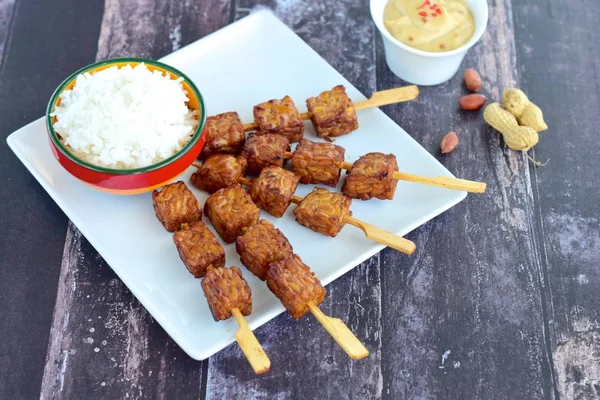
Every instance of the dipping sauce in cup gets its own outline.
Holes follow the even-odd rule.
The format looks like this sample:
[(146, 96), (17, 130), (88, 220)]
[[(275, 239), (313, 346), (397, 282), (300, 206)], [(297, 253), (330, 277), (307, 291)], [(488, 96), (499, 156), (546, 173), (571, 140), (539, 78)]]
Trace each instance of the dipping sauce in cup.
[(479, 41), (485, 30), (488, 20), (488, 5), (487, 0), (370, 0), (370, 9), (373, 20), (382, 37), (387, 65), (395, 75), (407, 82), (426, 86), (440, 84), (449, 80), (456, 74), (468, 50)]
[(416, 49), (431, 52), (440, 52), (454, 50), (466, 43), (471, 37), (475, 30), (475, 24), (473, 16), (466, 5), (465, 0), (389, 0), (384, 11), (384, 24), (393, 37), (406, 45)]

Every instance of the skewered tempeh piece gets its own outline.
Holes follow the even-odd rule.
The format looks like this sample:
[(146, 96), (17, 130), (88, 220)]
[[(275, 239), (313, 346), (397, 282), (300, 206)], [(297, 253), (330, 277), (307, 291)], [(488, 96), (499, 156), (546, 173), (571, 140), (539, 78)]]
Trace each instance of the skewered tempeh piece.
[[(306, 139), (302, 139), (297, 145), (291, 158), (291, 163), (294, 173), (300, 177), (300, 182), (304, 184), (323, 184), (334, 187), (336, 186), (340, 177), (341, 171), (340, 163), (344, 161), (345, 149), (342, 147), (331, 143), (315, 142)], [(289, 152), (284, 155), (289, 158)]]
[[(369, 99), (352, 105), (353, 110), (357, 110), (402, 102), (415, 99), (419, 95), (419, 90), (417, 86), (409, 86), (386, 90), (373, 93)], [(348, 108), (346, 102), (342, 101), (343, 97), (338, 89), (337, 91), (335, 86), (331, 92), (336, 92), (329, 96), (322, 96), (328, 98), (324, 101), (329, 101), (333, 103), (326, 106), (327, 112), (322, 113), (323, 121), (327, 121), (332, 115), (336, 115), (338, 109), (346, 113)], [(262, 129), (258, 120), (254, 123), (249, 123), (244, 125), (244, 130), (249, 131)], [(326, 122), (321, 123), (319, 119), (320, 126), (326, 130), (320, 129), (323, 133), (323, 137), (327, 137), (326, 128), (333, 128)], [(311, 112), (298, 114), (300, 119), (311, 119), (312, 115)], [(351, 119), (336, 117), (340, 123), (346, 123), (351, 122), (347, 125), (352, 127)], [(345, 129), (340, 129), (340, 133), (331, 136), (339, 136)], [(295, 140), (290, 139), (290, 141), (298, 141), (301, 137)], [(345, 107), (343, 109), (337, 104), (340, 104)]]
[(357, 160), (349, 171), (342, 188), (342, 193), (351, 198), (355, 198), (363, 200), (368, 200), (374, 197), (384, 200), (392, 200), (395, 192), (398, 181), (393, 176), (394, 172), (398, 171), (398, 167), (395, 156), (391, 154), (375, 153), (368, 153)]
[(284, 136), (273, 134), (268, 134), (260, 135), (254, 134), (249, 136), (241, 155), (248, 161), (248, 173), (253, 174), (258, 174), (265, 166), (272, 165), (283, 167), (286, 161), (285, 155), (290, 149), (289, 140)]
[(191, 223), (201, 218), (202, 214), (202, 210), (196, 198), (182, 181), (178, 181), (165, 186), (160, 190), (154, 190), (152, 196), (155, 213), (158, 219), (169, 232), (178, 231), (183, 223)]
[(357, 118), (353, 103), (347, 95), (345, 89), (342, 85), (338, 85), (331, 90), (322, 92), (318, 96), (309, 98), (306, 101), (308, 111), (311, 115), (311, 119), (318, 136), (322, 138), (336, 137), (348, 134), (358, 128)]
[(318, 305), (323, 302), (326, 292), (324, 287), (298, 255), (293, 254), (285, 258), (271, 264), (266, 275), (267, 284), (269, 288), (281, 302), (294, 319), (298, 319), (310, 310), (336, 341), (352, 359), (360, 359), (365, 357), (370, 353), (341, 320), (327, 317), (319, 310)]
[(226, 154), (216, 154), (211, 156), (204, 161), (202, 166), (197, 172), (193, 173), (190, 179), (193, 184), (200, 189), (206, 191), (211, 194), (218, 190), (232, 185), (238, 182), (239, 178), (243, 176), (246, 170), (247, 162), (245, 158)]
[(260, 211), (248, 194), (239, 184), (221, 189), (212, 194), (207, 200), (204, 207), (205, 214), (223, 240), (227, 243), (232, 243), (239, 236), (244, 234), (252, 225), (258, 222)]
[(246, 138), (243, 124), (237, 112), (227, 112), (206, 118), (206, 143), (199, 157), (201, 159), (205, 159), (214, 154), (220, 153), (223, 154), (234, 154), (239, 152), (242, 148)]
[(271, 263), (278, 261), (289, 256), (293, 253), (293, 248), (283, 233), (272, 224), (265, 220), (260, 220), (259, 222), (248, 229), (244, 235), (240, 236), (236, 239), (236, 250), (243, 265), (261, 280), (265, 280), (267, 272)]
[(288, 95), (280, 100), (274, 99), (254, 106), (253, 112), (256, 123), (258, 127), (258, 134), (278, 134), (287, 137), (290, 142), (296, 142), (302, 138), (304, 131), (304, 124), (296, 107), (293, 101)]
[(333, 193), (323, 188), (315, 187), (298, 205), (294, 210), (294, 214), (298, 223), (324, 235), (334, 237), (341, 231), (348, 218), (352, 216), (352, 212), (350, 211), (351, 199), (343, 194)]
[(263, 168), (258, 177), (253, 180), (249, 190), (250, 195), (255, 204), (268, 213), (278, 218), (284, 214), (289, 205), (297, 187), (300, 178), (292, 172), (276, 166), (268, 166)]
[(200, 219), (190, 224), (182, 224), (181, 229), (174, 234), (173, 239), (178, 251), (180, 257), (188, 270), (194, 277), (199, 278), (205, 275), (209, 267), (223, 267), (225, 263), (225, 253), (224, 249), (219, 243), (214, 235)]
[(201, 284), (205, 296), (212, 314), (216, 321), (225, 320), (234, 316), (240, 327), (235, 336), (238, 343), (254, 370), (258, 374), (268, 371), (270, 367), (270, 361), (243, 317), (250, 314), (252, 310), (252, 293), (240, 270), (236, 266), (226, 268), (209, 268)]

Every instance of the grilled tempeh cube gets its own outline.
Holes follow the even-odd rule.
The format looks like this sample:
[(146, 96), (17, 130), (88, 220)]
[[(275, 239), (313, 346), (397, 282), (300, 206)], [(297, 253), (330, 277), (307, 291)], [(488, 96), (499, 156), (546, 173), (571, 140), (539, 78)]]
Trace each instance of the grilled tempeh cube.
[(294, 154), (291, 163), (294, 173), (300, 176), (300, 182), (304, 184), (323, 184), (334, 187), (336, 186), (339, 180), (341, 171), (340, 163), (344, 161), (345, 149), (340, 146), (329, 143), (320, 143), (302, 139), (295, 148)]
[(202, 217), (202, 210), (197, 200), (182, 180), (163, 186), (160, 191), (154, 190), (152, 194), (153, 204), (156, 216), (163, 225), (169, 232), (173, 232), (181, 228), (181, 224), (194, 222)]
[(200, 189), (204, 190), (211, 194), (218, 190), (232, 185), (238, 183), (239, 178), (244, 175), (247, 164), (246, 158), (226, 154), (215, 154), (206, 159), (200, 169), (192, 175), (190, 179), (193, 184)]
[(181, 259), (189, 271), (194, 277), (199, 278), (205, 275), (209, 265), (216, 268), (225, 266), (225, 253), (224, 249), (217, 240), (215, 236), (206, 226), (201, 219), (189, 224), (182, 224), (182, 229), (174, 233), (173, 239)]
[(309, 228), (314, 231), (328, 236), (335, 237), (343, 227), (347, 220), (352, 214), (350, 210), (351, 199), (339, 193), (333, 193), (323, 188), (315, 187), (312, 192), (307, 195), (296, 208), (294, 212), (297, 222)]
[(249, 315), (252, 310), (252, 293), (239, 268), (233, 266), (228, 268), (213, 268), (209, 269), (202, 281), (201, 285), (211, 311), (213, 316), (216, 321), (225, 320), (232, 316), (232, 309), (238, 308), (242, 315)]
[(245, 134), (243, 124), (237, 112), (226, 112), (215, 116), (207, 117), (206, 124), (207, 135), (205, 145), (201, 153), (199, 158), (205, 159), (214, 154), (220, 153), (233, 154), (237, 153), (242, 150), (245, 140)]
[(274, 227), (274, 225), (265, 220), (261, 220), (256, 224), (248, 229), (246, 233), (236, 239), (236, 250), (243, 265), (261, 280), (265, 280), (270, 264), (292, 255), (293, 249), (288, 240), (280, 230)]
[(205, 214), (221, 237), (227, 243), (232, 243), (239, 236), (244, 234), (246, 230), (255, 224), (259, 218), (260, 211), (246, 191), (238, 184), (221, 189), (212, 194), (207, 200), (204, 207)]
[(393, 173), (399, 170), (395, 155), (375, 152), (366, 154), (359, 158), (353, 165), (351, 169), (347, 174), (342, 191), (346, 196), (363, 200), (367, 200), (373, 197), (384, 200), (392, 200), (395, 192), (398, 180), (393, 177)]
[(249, 192), (252, 199), (259, 207), (268, 213), (278, 218), (284, 214), (289, 205), (294, 194), (300, 178), (292, 172), (277, 166), (268, 166), (263, 168), (258, 177), (253, 180)]
[(269, 133), (282, 135), (287, 137), (290, 142), (297, 142), (302, 138), (304, 130), (304, 124), (293, 101), (289, 96), (285, 96), (282, 100), (274, 99), (254, 106), (253, 112), (255, 121), (259, 127), (259, 134), (265, 134)]
[(272, 165), (283, 167), (285, 163), (285, 153), (289, 151), (290, 147), (288, 139), (283, 136), (275, 134), (268, 134), (262, 135), (252, 134), (247, 140), (241, 155), (248, 161), (248, 173), (253, 174), (258, 174), (265, 166)]
[(306, 100), (307, 107), (311, 115), (312, 121), (318, 136), (323, 138), (336, 137), (348, 134), (358, 128), (357, 117), (353, 103), (347, 95), (345, 89), (341, 84), (328, 91), (324, 91), (316, 97), (312, 97)]
[(268, 286), (271, 291), (281, 302), (294, 319), (298, 319), (309, 311), (308, 303), (313, 302), (317, 305), (323, 302), (326, 294), (326, 290), (315, 276), (307, 265), (303, 263), (300, 257), (295, 253), (286, 258), (271, 264), (266, 277)]

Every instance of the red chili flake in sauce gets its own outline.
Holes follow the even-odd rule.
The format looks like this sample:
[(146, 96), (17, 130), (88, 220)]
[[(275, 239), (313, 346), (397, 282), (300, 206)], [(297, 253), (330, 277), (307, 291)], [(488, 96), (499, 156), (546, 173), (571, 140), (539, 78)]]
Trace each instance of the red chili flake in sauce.
[(419, 15), (423, 17), (427, 17), (428, 14), (425, 12), (419, 12)]
[(438, 8), (436, 11), (437, 14), (435, 15), (441, 15), (442, 13), (442, 9)]
[(429, 0), (426, 0), (421, 4), (422, 5), (417, 8), (420, 9), (421, 9), (425, 7), (430, 5), (431, 4)]

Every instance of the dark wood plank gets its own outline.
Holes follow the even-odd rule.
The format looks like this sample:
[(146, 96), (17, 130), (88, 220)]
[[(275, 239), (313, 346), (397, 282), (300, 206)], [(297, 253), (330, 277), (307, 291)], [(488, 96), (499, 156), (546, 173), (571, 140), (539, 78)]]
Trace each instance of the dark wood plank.
[[(255, 376), (245, 363), (240, 363), (241, 353), (237, 345), (232, 345), (209, 359), (207, 398), (323, 398), (344, 399), (349, 398), (376, 399), (382, 395), (381, 369), (380, 260), (378, 255), (329, 285), (327, 299), (321, 308), (328, 314), (342, 318), (370, 350), (370, 356), (357, 362), (349, 359), (310, 314), (297, 322), (287, 315), (282, 315), (255, 332), (272, 361), (271, 371), (263, 376)], [(373, 31), (368, 11), (368, 0), (361, 1), (340, 1), (304, 2), (274, 2), (242, 1), (237, 3), (236, 16), (241, 17), (261, 5), (269, 7), (289, 26), (365, 94), (375, 90)]]
[(600, 107), (600, 77), (598, 73), (598, 61), (600, 57), (600, 33), (595, 22), (600, 15), (596, 2), (550, 1), (535, 1), (516, 5), (515, 26), (522, 88), (544, 110), (550, 129), (542, 133), (540, 142), (535, 149), (536, 157), (543, 160), (551, 158), (546, 167), (535, 169), (534, 197), (539, 203), (536, 227), (542, 239), (540, 242), (551, 296), (551, 319), (554, 367), (556, 372), (558, 390), (561, 397), (580, 399), (600, 398), (600, 297), (598, 291), (600, 280), (598, 265), (600, 258), (600, 194), (596, 158), (600, 149), (597, 131), (598, 111)]
[(0, 0), (0, 65), (2, 65), (2, 62), (5, 48), (9, 38), (10, 30), (12, 26), (15, 7), (16, 0)]
[[(174, 343), (144, 309), (74, 226), (69, 224), (64, 252), (57, 298), (42, 388), (42, 398), (175, 398), (180, 399), (201, 397), (202, 363), (192, 360)], [(205, 2), (202, 6), (193, 1), (176, 2), (145, 0), (131, 1), (107, 0), (98, 45), (97, 59), (131, 56), (157, 58), (201, 37), (229, 21), (229, 11), (226, 1)]]
[[(384, 398), (394, 399), (401, 398), (514, 398), (525, 399), (547, 398), (553, 395), (550, 355), (545, 338), (548, 333), (543, 318), (544, 307), (541, 256), (536, 246), (537, 236), (531, 225), (535, 214), (528, 164), (523, 155), (505, 148), (497, 134), (483, 124), (480, 112), (460, 112), (456, 101), (465, 91), (459, 74), (448, 83), (432, 88), (423, 88), (418, 101), (389, 107), (384, 110), (458, 176), (488, 182), (488, 192), (483, 195), (471, 195), (462, 203), (412, 233), (412, 238), (418, 245), (417, 254), (410, 259), (400, 258), (395, 253), (384, 250), (382, 274), (383, 368)], [(484, 93), (494, 99), (498, 99), (501, 88), (516, 85), (517, 78), (511, 2), (499, 0), (491, 3), (490, 23), (481, 43), (471, 50), (462, 67), (475, 67), (484, 78)], [(385, 66), (383, 49), (379, 46), (377, 75), (379, 90), (402, 84)], [(439, 156), (439, 141), (449, 130), (456, 130), (460, 139), (459, 146), (449, 155)]]
[[(4, 143), (7, 136), (24, 125), (42, 116), (51, 93), (67, 73), (94, 60), (103, 4), (97, 2), (65, 0), (52, 2), (1, 0), (0, 5), (0, 168), (2, 172), (2, 189), (0, 193), (0, 224), (2, 231), (0, 238), (0, 349), (0, 399), (21, 399), (38, 397), (43, 370), (64, 238), (67, 222), (65, 216)], [(77, 38), (73, 38), (73, 32), (78, 32)]]

